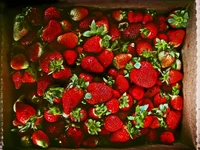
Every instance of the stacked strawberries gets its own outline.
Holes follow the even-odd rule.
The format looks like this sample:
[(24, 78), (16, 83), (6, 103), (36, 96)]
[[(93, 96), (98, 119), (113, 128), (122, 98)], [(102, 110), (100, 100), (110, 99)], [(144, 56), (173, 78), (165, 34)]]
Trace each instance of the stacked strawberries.
[(12, 71), (11, 77), (17, 92), (18, 100), (14, 103), (13, 108), (15, 115), (12, 131), (16, 132), (22, 146), (26, 147), (37, 146), (44, 148), (51, 146), (62, 147), (102, 147), (129, 146), (147, 143), (155, 143), (172, 144), (178, 138), (177, 129), (181, 120), (183, 104), (183, 99), (181, 95), (182, 81), (183, 75), (182, 71), (181, 50), (185, 35), (185, 30), (189, 16), (185, 10), (174, 10), (167, 14), (160, 15), (151, 10), (125, 10), (120, 9), (100, 11), (94, 8), (76, 7), (65, 9), (53, 7), (46, 8), (28, 7), (15, 17), (13, 28), (13, 43), (10, 64)]

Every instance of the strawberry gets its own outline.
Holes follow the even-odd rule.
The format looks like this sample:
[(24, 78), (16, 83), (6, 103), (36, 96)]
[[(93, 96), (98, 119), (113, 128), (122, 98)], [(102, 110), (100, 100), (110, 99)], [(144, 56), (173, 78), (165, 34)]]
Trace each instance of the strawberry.
[(111, 134), (110, 133), (105, 127), (104, 125), (102, 128), (101, 126), (101, 132), (100, 130), (99, 135), (107, 136)]
[(108, 75), (112, 77), (114, 79), (116, 79), (117, 76), (120, 75), (120, 72), (114, 68), (110, 68), (108, 71)]
[(53, 78), (61, 80), (65, 80), (70, 78), (72, 74), (71, 71), (71, 69), (65, 66), (64, 65), (63, 69), (59, 70), (60, 71), (55, 71), (52, 75)]
[(105, 49), (101, 51), (97, 57), (97, 58), (104, 68), (106, 68), (112, 63), (114, 56), (114, 55), (112, 51), (108, 49)]
[(136, 46), (136, 50), (138, 55), (142, 55), (144, 52), (145, 51), (152, 52), (153, 48), (151, 44), (147, 41), (142, 40), (138, 42), (137, 42)]
[(25, 36), (20, 39), (20, 44), (24, 46), (27, 46), (33, 43), (36, 39), (37, 33), (35, 31), (31, 31), (29, 32), (25, 35)]
[(143, 87), (137, 86), (138, 85), (134, 85), (130, 87), (128, 91), (129, 93), (134, 99), (139, 100), (143, 98), (144, 96), (144, 92), (145, 92)]
[(94, 119), (98, 119), (103, 117), (101, 116), (104, 116), (110, 114), (108, 111), (106, 106), (104, 105), (106, 104), (101, 104), (97, 105), (93, 105), (95, 106), (91, 108), (89, 110), (89, 116)]
[(70, 21), (66, 20), (62, 20), (60, 23), (64, 32), (68, 32), (72, 30), (72, 25)]
[(88, 56), (84, 57), (81, 61), (81, 67), (85, 70), (91, 72), (100, 73), (104, 71), (104, 68), (103, 67), (97, 59), (98, 58), (96, 58), (93, 56)]
[(84, 51), (87, 52), (99, 53), (102, 49), (102, 45), (101, 44), (102, 38), (99, 36), (94, 36), (90, 38), (84, 43), (83, 48)]
[(134, 102), (130, 94), (123, 93), (125, 94), (121, 95), (121, 96), (118, 100), (120, 104), (119, 107), (121, 110), (130, 110), (133, 105)]
[(142, 27), (142, 25), (138, 23), (136, 24), (133, 23), (129, 24), (129, 26), (123, 30), (122, 34), (125, 39), (133, 39), (137, 38), (140, 32), (140, 30)]
[(153, 67), (152, 64), (146, 61), (143, 61), (139, 63), (141, 64), (140, 68), (133, 68), (130, 73), (130, 78), (131, 82), (135, 83), (137, 85), (142, 87), (147, 88), (153, 87), (156, 83), (157, 79), (157, 75), (158, 76), (156, 71)]
[(112, 114), (114, 114), (118, 112), (120, 103), (119, 102), (117, 99), (113, 98), (111, 99), (107, 102), (106, 103), (107, 110)]
[(144, 97), (149, 98), (153, 97), (160, 92), (161, 89), (160, 88), (158, 85), (154, 85), (153, 87), (147, 89), (147, 91), (145, 93)]
[(56, 8), (52, 6), (53, 7), (48, 7), (44, 12), (44, 18), (45, 22), (49, 22), (51, 20), (59, 20), (60, 18), (60, 10), (59, 10)]
[(38, 130), (34, 132), (31, 137), (32, 139), (33, 144), (42, 148), (48, 148), (50, 144), (50, 142), (49, 138), (46, 134), (46, 133), (41, 130)]
[(174, 95), (171, 97), (170, 104), (171, 105), (173, 109), (178, 110), (182, 110), (183, 108), (183, 98), (179, 95)]
[(159, 93), (154, 96), (154, 100), (153, 103), (154, 101), (154, 106), (157, 107), (161, 104), (163, 104), (167, 102), (167, 98), (165, 94)]
[(112, 88), (111, 88), (108, 86), (102, 83), (95, 82), (91, 82), (93, 83), (90, 83), (87, 89), (87, 94), (86, 92), (85, 98), (87, 102), (88, 103), (93, 105), (105, 102), (112, 98)]
[(140, 28), (140, 33), (141, 37), (151, 39), (155, 37), (156, 37), (156, 36), (158, 32), (158, 28), (156, 24), (152, 22), (145, 24), (143, 28), (141, 30)]
[(109, 32), (110, 37), (111, 35), (111, 40), (113, 41), (119, 39), (121, 35), (121, 34), (116, 24), (110, 23), (109, 26), (110, 27)]
[(25, 17), (28, 22), (32, 24), (30, 25), (37, 26), (41, 26), (43, 22), (42, 18), (42, 14), (41, 9), (38, 8), (28, 7), (26, 9)]
[(26, 56), (25, 58), (24, 54), (17, 54), (11, 58), (10, 63), (11, 68), (15, 70), (20, 70), (27, 69), (29, 66), (29, 61), (28, 63)]
[(133, 56), (137, 55), (136, 54), (135, 47), (135, 43), (125, 42), (122, 46), (120, 50), (121, 53), (128, 53), (132, 55)]
[(167, 69), (169, 70), (164, 71), (162, 74), (161, 80), (164, 82), (166, 82), (168, 84), (173, 84), (178, 82), (182, 80), (183, 76), (183, 74), (179, 71), (171, 69), (172, 70)]
[(86, 17), (88, 14), (88, 9), (83, 7), (74, 7), (76, 8), (72, 8), (70, 11), (70, 18), (75, 21), (79, 21)]
[(86, 138), (88, 139), (84, 139), (83, 144), (82, 142), (83, 146), (90, 147), (96, 147), (98, 145), (98, 141), (99, 142), (97, 137), (95, 136), (91, 136), (91, 137)]
[(113, 90), (113, 98), (114, 98), (118, 99), (120, 96), (120, 95), (119, 91), (118, 91), (114, 89)]
[(150, 129), (147, 135), (147, 139), (149, 142), (153, 142), (157, 141), (158, 137), (158, 134), (156, 130), (155, 129), (151, 129), (151, 131)]
[(157, 42), (157, 38), (161, 40), (165, 40), (163, 41), (168, 42), (168, 36), (164, 33), (158, 33), (156, 37), (154, 39), (154, 44), (158, 43)]
[(63, 131), (64, 133), (65, 127), (65, 123), (62, 121), (58, 121), (60, 122), (48, 123), (45, 127), (45, 132), (48, 136), (50, 139), (54, 139), (58, 137), (59, 137), (59, 136)]
[(37, 87), (37, 92), (38, 96), (43, 96), (43, 95), (47, 88), (51, 85), (53, 81), (51, 76), (45, 75), (43, 76), (42, 76), (38, 78)]
[(50, 20), (43, 30), (42, 31), (41, 38), (42, 40), (47, 42), (51, 42), (59, 36), (62, 32), (62, 28), (59, 22), (55, 20)]
[(51, 51), (53, 52), (48, 51), (48, 52), (43, 53), (39, 60), (39, 65), (42, 71), (48, 74), (51, 74), (55, 72), (56, 71), (61, 71), (59, 70), (63, 69), (63, 58), (60, 52), (56, 51)]
[(68, 32), (66, 33), (65, 33), (57, 37), (57, 42), (63, 45), (67, 48), (72, 49), (76, 47), (79, 43), (80, 41), (79, 42), (79, 37), (73, 32)]
[(36, 68), (30, 68), (29, 66), (29, 68), (25, 70), (22, 76), (22, 82), (25, 83), (32, 83), (36, 82), (37, 77), (37, 73), (35, 69)]
[(88, 16), (84, 18), (79, 22), (79, 28), (83, 30), (85, 30), (89, 29), (90, 25), (91, 24), (94, 19), (95, 21), (95, 17), (93, 16)]
[(142, 22), (143, 18), (144, 17), (142, 13), (138, 11), (132, 12), (134, 11), (129, 11), (127, 15), (127, 19), (129, 23), (137, 23)]
[(167, 33), (167, 35), (169, 40), (169, 44), (175, 47), (179, 47), (183, 42), (185, 35), (185, 30), (181, 29), (177, 29), (173, 30), (169, 30)]
[(126, 12), (120, 9), (115, 9), (117, 10), (113, 10), (111, 14), (111, 15), (114, 20), (119, 22), (125, 19), (126, 17)]
[(57, 122), (61, 115), (61, 109), (60, 111), (59, 107), (53, 106), (55, 107), (50, 107), (45, 110), (44, 113), (44, 117), (46, 121), (51, 122)]
[(167, 21), (172, 28), (186, 28), (187, 26), (188, 21), (189, 17), (188, 12), (185, 10), (175, 10), (171, 12), (168, 17)]
[(153, 120), (150, 126), (148, 126), (152, 129), (155, 129), (160, 127), (160, 123), (159, 119), (155, 116), (153, 116)]
[(147, 110), (148, 112), (152, 110), (154, 107), (154, 106), (150, 99), (146, 98), (141, 98), (143, 99), (139, 100), (137, 104), (140, 106), (148, 105), (146, 106), (148, 106)]
[(153, 21), (155, 14), (157, 13), (151, 10), (146, 10), (144, 15), (143, 18), (142, 23), (145, 24)]
[(80, 122), (86, 120), (87, 116), (87, 111), (85, 109), (81, 108), (75, 108), (70, 114), (70, 118), (72, 122)]
[(122, 53), (115, 55), (115, 56), (113, 60), (113, 62), (114, 66), (118, 69), (122, 69), (126, 67), (124, 66), (131, 60), (132, 56), (131, 54), (127, 53)]
[(110, 115), (106, 117), (104, 123), (105, 128), (109, 131), (112, 132), (114, 132), (118, 130), (123, 127), (123, 123), (118, 116), (114, 115)]
[(160, 136), (160, 141), (164, 144), (172, 144), (175, 140), (174, 134), (171, 132), (169, 131), (165, 131), (161, 133)]
[(164, 16), (158, 16), (157, 22), (159, 23), (157, 23), (159, 27), (159, 31), (161, 32), (165, 32), (168, 28), (167, 22), (167, 18)]
[(168, 114), (166, 118), (166, 122), (167, 126), (168, 129), (173, 130), (177, 128), (181, 120), (182, 113), (180, 112), (182, 111), (171, 110)]
[(32, 44), (26, 51), (27, 58), (32, 62), (34, 62), (38, 61), (38, 60), (43, 53), (43, 45), (39, 42), (35, 42), (37, 43)]
[(93, 80), (93, 76), (90, 74), (84, 73), (80, 73), (79, 76), (80, 80), (82, 78), (87, 82), (92, 82)]
[(12, 76), (12, 80), (16, 89), (19, 89), (22, 85), (22, 76), (20, 71), (17, 71), (13, 73)]
[(68, 65), (74, 65), (76, 61), (78, 56), (77, 57), (77, 53), (73, 50), (66, 50), (64, 53), (64, 57)]
[(101, 18), (101, 19), (96, 22), (96, 25), (98, 28), (103, 27), (104, 30), (103, 30), (106, 34), (109, 30), (109, 25), (108, 18), (104, 16), (102, 17)]
[(30, 118), (36, 116), (36, 112), (35, 108), (28, 104), (27, 104), (20, 102), (16, 102), (16, 115), (17, 119), (20, 123), (25, 124), (29, 121)]
[(121, 94), (125, 92), (129, 89), (130, 86), (128, 81), (123, 75), (119, 75), (116, 77), (115, 84), (115, 89), (118, 90)]

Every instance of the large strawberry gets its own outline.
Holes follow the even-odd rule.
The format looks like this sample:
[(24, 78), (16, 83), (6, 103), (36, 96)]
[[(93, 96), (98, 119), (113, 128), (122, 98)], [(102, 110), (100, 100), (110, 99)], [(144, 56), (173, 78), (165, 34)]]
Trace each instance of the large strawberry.
[(61, 111), (59, 107), (55, 106), (54, 107), (50, 107), (45, 110), (44, 113), (44, 117), (46, 121), (51, 122), (55, 122), (59, 120), (57, 119), (59, 119), (61, 115)]
[(52, 74), (53, 78), (61, 80), (65, 80), (70, 78), (72, 74), (71, 71), (71, 69), (65, 66), (64, 65), (63, 69), (62, 69), (58, 71), (56, 71)]
[(144, 96), (145, 91), (144, 88), (136, 85), (134, 85), (130, 87), (128, 91), (129, 93), (134, 99), (139, 100), (143, 98)]
[(145, 38), (151, 39), (155, 37), (156, 36), (158, 32), (158, 28), (156, 24), (152, 22), (146, 24), (143, 26), (145, 27), (140, 30), (141, 34), (142, 37)]
[(136, 24), (133, 23), (129, 24), (129, 26), (127, 28), (126, 27), (122, 33), (124, 38), (127, 39), (133, 39), (137, 38), (140, 32), (140, 30), (142, 27), (142, 25), (138, 23)]
[(50, 20), (59, 20), (60, 18), (60, 10), (59, 10), (56, 8), (52, 6), (50, 7), (48, 7), (44, 12), (44, 19), (47, 24)]
[(153, 49), (152, 45), (147, 41), (141, 40), (142, 41), (138, 41), (136, 45), (136, 50), (138, 55), (143, 55), (141, 54), (145, 53), (145, 51), (151, 52)]
[(35, 131), (32, 135), (32, 140), (33, 144), (42, 148), (48, 148), (50, 144), (50, 142), (49, 138), (46, 133), (41, 130), (37, 130), (39, 131)]
[(168, 84), (172, 84), (177, 83), (177, 82), (182, 80), (183, 76), (183, 74), (179, 71), (172, 69), (169, 70), (168, 68), (167, 70), (163, 71), (161, 79), (162, 81), (167, 83)]

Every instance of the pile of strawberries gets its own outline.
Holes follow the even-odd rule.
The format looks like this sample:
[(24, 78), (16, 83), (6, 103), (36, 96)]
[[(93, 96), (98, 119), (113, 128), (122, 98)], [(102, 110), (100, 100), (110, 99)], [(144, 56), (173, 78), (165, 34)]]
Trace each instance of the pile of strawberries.
[(12, 130), (19, 139), (18, 143), (25, 147), (29, 147), (33, 146), (38, 147), (47, 148), (51, 146), (56, 147), (70, 147), (74, 148), (83, 147), (122, 147), (153, 143), (173, 144), (178, 137), (178, 128), (181, 120), (183, 104), (183, 100), (181, 92), (183, 75), (182, 71), (181, 50), (185, 35), (185, 30), (189, 16), (187, 11), (183, 10), (173, 10), (168, 14), (156, 14), (156, 12), (151, 10), (135, 10), (125, 9), (105, 10), (101, 11), (97, 9), (81, 7), (58, 8), (51, 6), (47, 8), (37, 7), (28, 7), (15, 17), (13, 25), (13, 42), (10, 61), (11, 71), (11, 78), (16, 90), (16, 96), (19, 97), (13, 106), (14, 116)]

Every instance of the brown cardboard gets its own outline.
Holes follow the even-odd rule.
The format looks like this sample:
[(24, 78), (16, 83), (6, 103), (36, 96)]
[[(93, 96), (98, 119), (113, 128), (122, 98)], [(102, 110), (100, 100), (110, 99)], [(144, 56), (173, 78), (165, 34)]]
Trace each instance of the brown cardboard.
[[(82, 6), (86, 6), (100, 8), (110, 8), (108, 9), (117, 8), (147, 8), (163, 12), (168, 12), (172, 9), (181, 7), (182, 8), (187, 7), (189, 11), (190, 16), (190, 20), (186, 32), (186, 37), (182, 51), (183, 67), (184, 74), (183, 83), (183, 91), (184, 101), (183, 116), (180, 129), (181, 135), (180, 142), (176, 143), (172, 145), (154, 145), (142, 146), (134, 148), (127, 148), (133, 150), (138, 149), (147, 150), (154, 149), (163, 150), (172, 149), (176, 150), (193, 149), (197, 149), (197, 142), (199, 142), (199, 131), (197, 135), (198, 127), (197, 129), (198, 124), (196, 123), (198, 119), (197, 112), (197, 104), (199, 87), (197, 82), (200, 78), (197, 74), (197, 62), (200, 62), (198, 58), (200, 58), (200, 53), (197, 49), (197, 32), (195, 32), (197, 27), (196, 20), (196, 4), (199, 0), (193, 1), (195, 0), (162, 0), (164, 1), (156, 0), (149, 1), (131, 0), (124, 0), (126, 1), (119, 0), (115, 1), (106, 0), (102, 0), (101, 2), (89, 0), (82, 0), (81, 2), (77, 0), (68, 0), (68, 2), (62, 1), (59, 3), (55, 4), (56, 6), (67, 7), (71, 5)], [(14, 145), (14, 140), (10, 131), (11, 127), (12, 115), (12, 106), (15, 99), (13, 92), (14, 90), (12, 82), (9, 75), (9, 50), (11, 42), (8, 37), (11, 35), (11, 31), (8, 31), (7, 25), (8, 19), (5, 14), (0, 16), (1, 20), (4, 20), (1, 25), (1, 70), (1, 100), (3, 103), (3, 120), (1, 116), (0, 117), (3, 121), (3, 144), (5, 149), (16, 147)], [(56, 149), (54, 148), (50, 148), (50, 150)], [(23, 147), (18, 149), (24, 149)]]

